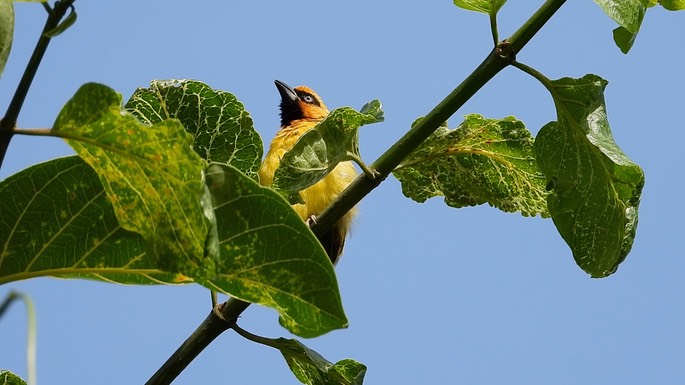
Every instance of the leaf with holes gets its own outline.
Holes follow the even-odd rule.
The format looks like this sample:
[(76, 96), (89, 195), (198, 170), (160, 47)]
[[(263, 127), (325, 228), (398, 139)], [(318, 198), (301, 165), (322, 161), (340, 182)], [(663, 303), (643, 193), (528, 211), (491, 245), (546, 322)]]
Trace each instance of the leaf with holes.
[(429, 198), (444, 195), (446, 204), (457, 208), (487, 203), (506, 212), (519, 212), (527, 216), (541, 215), (547, 216), (545, 181), (544, 175), (538, 170), (533, 151), (533, 138), (522, 122), (510, 117), (501, 120), (487, 119), (480, 115), (466, 115), (464, 122), (456, 129), (450, 130), (444, 125), (438, 129), (394, 171), (393, 175), (401, 181), (404, 195), (418, 202), (423, 202)]
[(138, 88), (126, 104), (126, 109), (142, 121), (152, 125), (173, 118), (180, 120), (187, 131), (194, 136), (194, 150), (207, 162), (217, 162), (232, 165), (256, 180), (262, 156), (263, 146), (260, 136), (254, 129), (252, 118), (235, 96), (225, 91), (214, 90), (202, 82), (190, 80), (156, 80), (151, 82), (150, 88)]

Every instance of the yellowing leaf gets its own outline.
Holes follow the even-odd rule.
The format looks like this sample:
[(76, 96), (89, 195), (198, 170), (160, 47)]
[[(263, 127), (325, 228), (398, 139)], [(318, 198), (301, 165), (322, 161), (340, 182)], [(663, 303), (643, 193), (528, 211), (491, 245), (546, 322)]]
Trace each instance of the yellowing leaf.
[(192, 138), (177, 120), (166, 120), (151, 126), (143, 123), (121, 109), (121, 96), (109, 88), (100, 84), (90, 83), (82, 86), (61, 111), (53, 127), (53, 133), (63, 137), (98, 174), (120, 223), (125, 229), (142, 234), (148, 244), (148, 252), (159, 260), (159, 264), (169, 272), (185, 274), (199, 280), (214, 275), (215, 261), (205, 254), (205, 243), (212, 221), (204, 214), (203, 197), (205, 193), (203, 175), (204, 161), (192, 150)]
[(545, 181), (543, 174), (538, 170), (533, 151), (533, 138), (522, 122), (511, 117), (500, 120), (488, 119), (475, 114), (466, 116), (464, 121), (457, 129), (449, 130), (445, 125), (439, 128), (392, 173), (402, 182), (402, 188), (404, 195), (419, 202), (435, 196), (444, 196), (446, 204), (457, 208), (487, 203), (506, 212), (514, 212), (518, 211), (527, 216), (541, 215), (547, 216)]

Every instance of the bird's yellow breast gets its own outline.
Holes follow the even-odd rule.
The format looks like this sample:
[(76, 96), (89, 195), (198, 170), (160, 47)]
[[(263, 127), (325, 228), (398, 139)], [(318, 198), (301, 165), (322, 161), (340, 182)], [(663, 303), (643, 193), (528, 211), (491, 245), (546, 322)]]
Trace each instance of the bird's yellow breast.
[[(346, 161), (338, 164), (335, 169), (319, 182), (299, 192), (306, 203), (292, 206), (304, 221), (314, 215), (319, 215), (355, 178), (357, 174), (352, 162)], [(294, 145), (303, 134), (314, 127), (318, 123), (319, 119), (302, 119), (292, 122), (290, 126), (281, 128), (273, 140), (259, 172), (260, 181), (262, 185), (268, 186), (272, 184), (275, 171), (278, 167), (282, 158)], [(344, 216), (337, 224), (343, 229), (345, 234), (355, 213), (354, 208)]]

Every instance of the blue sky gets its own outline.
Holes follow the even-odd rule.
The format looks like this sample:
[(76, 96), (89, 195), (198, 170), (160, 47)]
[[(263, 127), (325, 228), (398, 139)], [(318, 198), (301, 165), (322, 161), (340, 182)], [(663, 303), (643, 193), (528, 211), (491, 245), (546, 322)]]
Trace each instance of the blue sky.
[[(365, 199), (337, 272), (350, 327), (304, 342), (331, 361), (350, 357), (368, 365), (367, 384), (646, 384), (677, 384), (685, 380), (685, 309), (683, 302), (685, 264), (682, 244), (683, 142), (683, 50), (684, 14), (650, 9), (632, 51), (626, 57), (612, 44), (611, 31), (615, 26), (591, 0), (568, 2), (517, 58), (552, 78), (595, 73), (609, 80), (606, 96), (609, 119), (617, 144), (646, 171), (637, 237), (632, 252), (613, 277), (595, 281), (580, 270), (550, 220), (507, 214), (486, 206), (458, 210), (446, 207), (439, 197), (420, 205), (402, 196), (399, 183), (391, 177)], [(108, 85), (127, 97), (153, 79), (194, 78), (235, 94), (245, 105), (266, 143), (278, 129), (278, 94), (272, 83), (277, 78), (291, 85), (306, 84), (317, 90), (330, 108), (348, 105), (358, 108), (375, 97), (384, 103), (386, 122), (361, 129), (361, 155), (370, 163), (475, 68), (492, 47), (487, 16), (457, 9), (450, 1), (244, 2), (129, 1), (111, 2), (77, 1), (78, 23), (51, 43), (18, 122), (21, 128), (50, 127), (60, 109), (82, 83), (94, 81)], [(31, 294), (38, 311), (38, 379), (41, 385), (143, 383), (209, 313), (209, 294), (200, 286), (150, 287), (119, 286), (96, 282), (40, 278), (0, 286), (0, 299), (12, 288)], [(229, 332), (221, 336), (177, 379), (176, 384), (220, 382), (242, 384), (298, 384), (278, 352), (249, 342)], [(539, 83), (512, 67), (503, 71), (449, 121), (454, 128), (466, 113), (479, 113), (495, 119), (514, 114), (534, 132), (555, 117), (551, 100)], [(38, 4), (16, 4), (17, 21), (13, 51), (0, 81), (0, 108), (5, 109), (43, 24), (45, 11)], [(59, 139), (16, 137), (0, 172), (1, 179), (33, 164), (72, 153)], [(0, 366), (25, 376), (25, 313), (19, 304), (0, 320)], [(250, 306), (239, 323), (251, 332), (273, 337), (288, 336), (273, 310)], [(500, 36), (510, 35), (542, 2), (509, 2), (500, 13)]]

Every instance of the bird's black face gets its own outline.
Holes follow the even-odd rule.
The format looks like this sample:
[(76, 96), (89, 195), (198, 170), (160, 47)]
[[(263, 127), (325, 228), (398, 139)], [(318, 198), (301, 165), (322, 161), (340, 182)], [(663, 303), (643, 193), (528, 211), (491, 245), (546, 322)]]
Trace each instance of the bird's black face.
[(281, 81), (275, 79), (275, 84), (281, 97), (280, 107), (281, 113), (281, 126), (287, 126), (294, 121), (305, 118), (319, 118), (322, 113), (313, 111), (311, 107), (318, 110), (324, 109), (326, 114), (327, 113), (319, 98), (314, 92), (309, 92), (308, 87), (298, 87), (294, 89)]
[(288, 126), (292, 121), (304, 118), (303, 117), (303, 112), (299, 105), (298, 101), (300, 98), (296, 91), (285, 83), (275, 79), (275, 84), (281, 96), (280, 108), (281, 112), (281, 126)]

